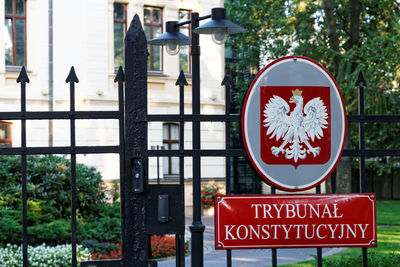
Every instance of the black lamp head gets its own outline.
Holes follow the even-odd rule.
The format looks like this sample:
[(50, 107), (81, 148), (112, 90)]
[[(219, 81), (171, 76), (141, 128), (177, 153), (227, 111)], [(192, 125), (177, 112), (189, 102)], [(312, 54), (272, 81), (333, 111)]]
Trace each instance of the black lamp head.
[(185, 35), (180, 33), (178, 30), (178, 27), (174, 26), (179, 22), (175, 21), (167, 21), (166, 24), (166, 29), (165, 33), (161, 35), (156, 37), (148, 42), (149, 44), (154, 45), (167, 45), (171, 43), (173, 43), (177, 45), (188, 45), (191, 43), (191, 39)]
[(168, 54), (172, 55), (176, 55), (179, 51), (179, 46), (185, 45), (189, 45), (191, 43), (191, 39), (185, 35), (180, 33), (178, 30), (178, 27), (176, 27), (177, 21), (167, 21), (166, 24), (166, 29), (165, 33), (149, 41), (148, 43), (152, 45), (159, 45), (166, 46), (166, 50)]
[(245, 32), (245, 29), (244, 29), (238, 25), (226, 19), (226, 9), (224, 8), (213, 8), (211, 11), (211, 21), (208, 22), (200, 26), (193, 30), (194, 33), (203, 34), (233, 34)]

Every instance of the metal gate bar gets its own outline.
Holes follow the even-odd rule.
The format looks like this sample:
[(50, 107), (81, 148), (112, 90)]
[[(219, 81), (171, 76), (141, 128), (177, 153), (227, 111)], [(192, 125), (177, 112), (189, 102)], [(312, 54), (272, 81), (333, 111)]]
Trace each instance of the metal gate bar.
[[(355, 86), (358, 86), (358, 115), (362, 118), (364, 115), (364, 85), (367, 86), (362, 73), (360, 70)], [(366, 188), (365, 165), (365, 155), (361, 155), (360, 158), (359, 165), (360, 185), (360, 189), (361, 193), (366, 193)], [(364, 125), (364, 121), (359, 121), (359, 148), (361, 151), (365, 151), (365, 138)], [(368, 267), (368, 253), (367, 248), (362, 248), (362, 263), (363, 267)]]
[[(125, 191), (124, 184), (125, 184), (124, 180), (125, 174), (124, 176), (125, 152), (125, 128), (124, 105), (124, 86), (125, 76), (122, 67), (120, 66), (114, 81), (118, 83), (118, 109), (119, 131), (119, 150), (120, 172), (120, 199), (121, 207), (125, 206)], [(121, 243), (123, 244), (125, 241), (125, 236), (126, 235), (122, 234), (125, 228), (125, 208), (120, 208), (121, 224)], [(126, 252), (125, 252), (124, 248), (121, 248), (121, 255), (123, 259)]]
[[(23, 221), (22, 238), (23, 266), (26, 267), (28, 266), (28, 243), (27, 236), (28, 238), (27, 231), (27, 165), (26, 144), (26, 119), (21, 117), (21, 163), (22, 195), (22, 205), (23, 209), (22, 213)], [(27, 75), (24, 67), (22, 67), (21, 71), (17, 80), (17, 83), (21, 83), (21, 115), (26, 112), (26, 83), (29, 83), (29, 79)]]
[[(277, 267), (277, 250), (276, 248), (272, 248), (271, 250), (272, 256), (272, 265), (273, 267)], [(271, 185), (271, 195), (275, 195), (276, 193), (276, 187)]]
[[(177, 81), (176, 80), (176, 85), (179, 85), (179, 150), (184, 151), (184, 120), (184, 86), (188, 84), (183, 71), (181, 71)], [(181, 267), (185, 266), (185, 244), (184, 235), (178, 235), (175, 235), (176, 241), (176, 267)], [(180, 173), (179, 182), (182, 185), (184, 185), (184, 156), (181, 154), (179, 157), (179, 175)]]
[[(76, 137), (75, 118), (72, 117), (70, 120), (70, 131), (71, 161), (70, 173), (71, 181), (71, 229), (72, 235), (71, 239), (72, 243), (72, 265), (73, 267), (77, 266), (76, 251), (76, 190), (76, 155), (75, 151), (76, 143)], [(65, 83), (69, 83), (70, 87), (70, 111), (72, 114), (75, 110), (75, 83), (79, 82), (73, 66), (70, 71)]]
[[(318, 267), (322, 267), (322, 248), (317, 248), (317, 265)], [(317, 185), (316, 190), (316, 194), (321, 194), (321, 185)]]
[[(229, 150), (231, 146), (230, 129), (231, 124), (230, 121), (230, 101), (231, 97), (230, 94), (232, 83), (232, 81), (230, 73), (226, 73), (224, 78), (221, 84), (223, 87), (225, 84), (225, 116), (226, 120), (225, 127), (225, 146), (226, 150)], [(231, 160), (229, 152), (226, 152), (225, 160), (225, 164), (226, 182), (225, 180), (226, 188), (226, 194), (229, 195), (231, 194), (231, 177), (230, 173), (231, 165)], [(227, 267), (232, 267), (232, 251), (229, 249), (226, 251)]]

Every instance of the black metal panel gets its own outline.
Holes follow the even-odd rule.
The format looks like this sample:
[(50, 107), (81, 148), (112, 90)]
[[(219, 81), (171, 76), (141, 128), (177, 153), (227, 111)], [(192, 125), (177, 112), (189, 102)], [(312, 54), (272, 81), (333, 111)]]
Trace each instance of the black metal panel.
[[(146, 215), (146, 233), (150, 235), (151, 234), (184, 234), (185, 229), (184, 206), (184, 184), (169, 184), (159, 185), (149, 184), (148, 186), (147, 197), (148, 201), (147, 203), (148, 211)], [(168, 205), (169, 215), (168, 222), (160, 222), (157, 220), (158, 214), (158, 199), (160, 195), (168, 195)]]

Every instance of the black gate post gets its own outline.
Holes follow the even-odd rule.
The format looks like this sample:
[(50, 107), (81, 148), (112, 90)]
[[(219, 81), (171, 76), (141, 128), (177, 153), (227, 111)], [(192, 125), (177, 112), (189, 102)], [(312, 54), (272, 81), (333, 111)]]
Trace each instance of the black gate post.
[[(199, 155), (195, 154), (193, 158), (193, 221), (190, 229), (192, 238), (191, 243), (192, 244), (191, 251), (191, 267), (203, 267), (203, 234), (205, 230), (205, 226), (202, 224), (201, 217), (201, 160)], [(193, 76), (192, 77), (192, 115), (200, 115), (200, 57), (199, 34), (194, 33), (193, 30), (199, 26), (199, 13), (193, 12), (191, 16), (192, 41), (191, 45), (192, 67)], [(192, 135), (193, 151), (200, 151), (200, 121), (192, 121)]]
[(147, 147), (147, 123), (146, 119), (147, 111), (147, 41), (138, 16), (136, 14), (128, 30), (125, 40), (125, 161), (124, 190), (125, 202), (123, 207), (125, 210), (125, 218), (123, 234), (124, 238), (123, 249), (123, 266), (148, 266), (148, 238), (146, 234), (146, 207), (147, 199), (144, 193), (147, 182), (147, 170), (148, 166), (145, 154)]

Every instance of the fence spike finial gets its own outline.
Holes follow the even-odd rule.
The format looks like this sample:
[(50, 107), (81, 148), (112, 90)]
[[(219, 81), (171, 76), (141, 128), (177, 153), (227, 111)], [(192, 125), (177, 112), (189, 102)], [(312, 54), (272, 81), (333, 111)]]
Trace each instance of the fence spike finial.
[(187, 85), (188, 85), (188, 83), (186, 79), (183, 71), (181, 70), (178, 78), (175, 84), (176, 85), (182, 86)]
[(26, 70), (24, 66), (22, 66), (21, 70), (17, 79), (17, 83), (29, 83), (30, 81), (28, 76), (27, 75)]
[(360, 70), (356, 81), (355, 86), (359, 86), (363, 87), (367, 86), (367, 84), (364, 78), (362, 71)]
[[(136, 13), (134, 17), (132, 20), (125, 37), (125, 42), (131, 43), (135, 43), (135, 47), (147, 48), (147, 40), (142, 26), (139, 17)], [(146, 52), (147, 54), (147, 50), (146, 48)]]
[(66, 79), (66, 83), (79, 83), (79, 81), (77, 77), (73, 66), (72, 66), (68, 75)]
[(221, 86), (232, 86), (233, 82), (232, 79), (231, 74), (228, 70), (225, 75), (222, 82), (221, 81)]
[(120, 66), (118, 70), (117, 74), (114, 80), (114, 82), (121, 82), (125, 81), (124, 72), (122, 68), (122, 66)]

